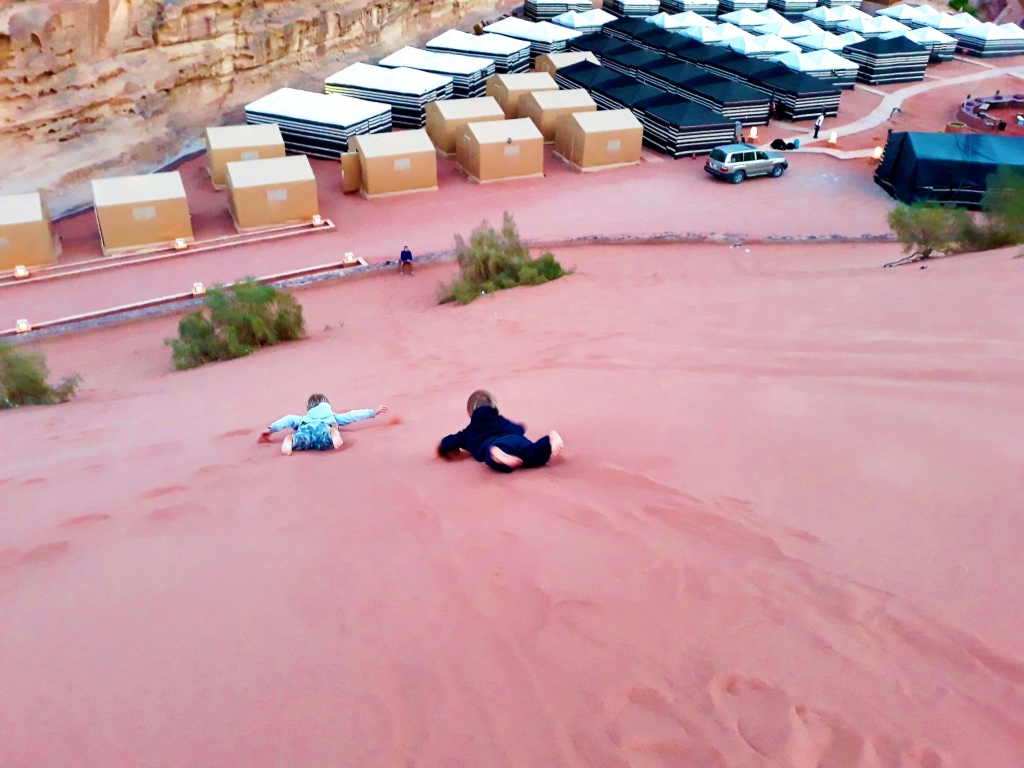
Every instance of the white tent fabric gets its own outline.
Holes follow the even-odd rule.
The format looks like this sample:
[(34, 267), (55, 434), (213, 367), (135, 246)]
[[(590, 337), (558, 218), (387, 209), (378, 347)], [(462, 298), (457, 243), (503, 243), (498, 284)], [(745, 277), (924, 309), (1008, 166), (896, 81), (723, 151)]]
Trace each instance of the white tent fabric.
[(827, 32), (822, 32), (807, 36), (796, 39), (795, 43), (801, 48), (808, 51), (815, 50), (822, 50), (841, 51), (846, 46), (856, 42), (860, 42), (862, 38), (857, 36), (858, 40), (844, 40), (843, 37)]
[(894, 32), (906, 32), (910, 31), (910, 27), (898, 21), (885, 16), (879, 16), (874, 19), (883, 33)]
[(886, 17), (874, 18), (869, 16), (864, 18), (855, 18), (839, 22), (837, 29), (846, 32), (855, 32), (864, 37), (876, 37), (881, 35), (883, 31), (881, 19)]
[(682, 29), (679, 33), (682, 36), (690, 38), (706, 44), (721, 44), (723, 40), (721, 30), (722, 25), (717, 24), (712, 26), (695, 26)]
[(928, 27), (922, 27), (906, 33), (907, 38), (924, 45), (943, 44), (955, 44), (956, 39), (938, 30)]
[(998, 25), (1009, 37), (1019, 39), (1024, 38), (1024, 29), (1014, 23), (1006, 23)]
[(865, 38), (853, 31), (837, 35), (838, 38), (844, 42), (844, 46), (852, 45), (863, 41)]
[(782, 64), (795, 71), (802, 72), (840, 71), (858, 70), (857, 64), (829, 51), (824, 50), (811, 53), (789, 52), (772, 58), (771, 61)]
[(848, 6), (844, 6), (834, 10), (838, 16), (838, 21), (849, 20), (857, 18), (871, 18), (869, 15), (858, 9)]
[(464, 74), (473, 74), (493, 68), (493, 61), (482, 58), (452, 54), (445, 54), (433, 52), (406, 46), (379, 61), (380, 66), (392, 68), (403, 67), (445, 75)]
[(772, 34), (785, 39), (794, 39), (811, 34), (811, 32), (788, 21), (784, 20), (780, 22), (771, 22), (756, 28), (754, 31), (760, 34)]
[(929, 6), (917, 6), (904, 3), (895, 5), (878, 10), (875, 15), (891, 18), (904, 23), (921, 21), (927, 15), (927, 11), (922, 11), (922, 7), (927, 7), (931, 10)]
[(954, 20), (961, 22), (963, 27), (974, 26), (984, 24), (974, 16), (964, 11), (953, 16)]
[(733, 39), (729, 43), (729, 47), (736, 52), (747, 56), (766, 57), (792, 52), (799, 52), (799, 48), (794, 44), (775, 35), (757, 35), (753, 36)]
[(749, 9), (745, 8), (740, 10), (724, 14), (719, 17), (719, 20), (724, 23), (729, 23), (741, 28), (751, 29), (765, 24), (769, 22), (757, 13)]
[(444, 90), (446, 86), (450, 87), (452, 80), (451, 76), (445, 76), (404, 67), (392, 68), (380, 67), (359, 62), (354, 63), (325, 79), (325, 86), (349, 87), (417, 96), (439, 89)]
[(486, 31), (490, 33), (498, 34), (535, 43), (563, 43), (568, 40), (579, 37), (581, 33), (546, 21), (532, 22), (513, 17), (507, 17), (487, 26)]
[(570, 11), (551, 18), (551, 22), (572, 30), (583, 32), (591, 32), (618, 18), (602, 9), (593, 9), (586, 12)]
[(771, 22), (786, 20), (785, 16), (779, 13), (772, 7), (756, 13), (766, 21)]
[(696, 26), (716, 26), (715, 22), (708, 18), (692, 11), (669, 15), (663, 12), (647, 18), (644, 21), (655, 25), (661, 28), (670, 30), (679, 29), (683, 29)]
[(794, 26), (798, 29), (802, 30), (808, 35), (819, 34), (825, 31), (809, 19), (795, 23)]
[(727, 44), (729, 41), (738, 37), (750, 36), (750, 32), (742, 29), (730, 23), (724, 23), (719, 25), (718, 29), (721, 41)]

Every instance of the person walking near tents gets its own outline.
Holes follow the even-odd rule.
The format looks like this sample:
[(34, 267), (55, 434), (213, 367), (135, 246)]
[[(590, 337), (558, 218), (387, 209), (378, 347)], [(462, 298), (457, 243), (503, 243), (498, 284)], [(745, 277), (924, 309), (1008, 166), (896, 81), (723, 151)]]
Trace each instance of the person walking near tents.
[(741, 121), (737, 120), (734, 123), (734, 143), (740, 143), (742, 140), (742, 129), (743, 127)]
[(824, 109), (816, 119), (814, 125), (814, 131), (813, 138), (817, 139), (819, 136), (819, 132), (822, 127), (824, 122), (825, 114)]

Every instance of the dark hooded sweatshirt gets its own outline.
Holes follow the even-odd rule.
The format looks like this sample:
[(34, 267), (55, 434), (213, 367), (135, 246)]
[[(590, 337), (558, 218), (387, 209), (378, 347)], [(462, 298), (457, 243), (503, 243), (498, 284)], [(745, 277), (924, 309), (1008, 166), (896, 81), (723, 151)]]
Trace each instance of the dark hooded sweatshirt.
[(490, 406), (481, 406), (473, 411), (470, 423), (463, 431), (444, 437), (440, 444), (440, 452), (448, 453), (463, 449), (469, 452), (477, 461), (485, 462), (490, 448), (494, 440), (507, 435), (525, 435), (525, 427), (501, 416), (496, 409)]

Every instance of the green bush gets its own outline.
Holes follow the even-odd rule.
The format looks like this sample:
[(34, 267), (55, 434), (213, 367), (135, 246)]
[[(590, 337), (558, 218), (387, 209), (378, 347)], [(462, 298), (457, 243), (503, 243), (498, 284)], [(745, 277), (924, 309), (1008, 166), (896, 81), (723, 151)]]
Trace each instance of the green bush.
[(209, 362), (233, 359), (249, 355), (259, 347), (302, 338), (306, 332), (301, 306), (290, 294), (260, 283), (253, 278), (248, 278), (228, 288), (214, 285), (206, 294), (205, 309), (187, 314), (179, 323), (179, 337), (165, 340), (172, 349), (172, 363), (179, 370), (193, 368)]
[(908, 261), (930, 258), (934, 255), (944, 255), (958, 250), (964, 233), (971, 225), (970, 215), (962, 209), (930, 203), (915, 203), (911, 205), (900, 204), (888, 215), (888, 223), (904, 247), (904, 253), (909, 254)]
[(978, 16), (979, 10), (970, 5), (969, 0), (949, 0), (949, 7), (953, 10), (959, 12), (966, 12), (974, 16)]
[(7, 345), (0, 345), (0, 409), (6, 409), (29, 405), (48, 405), (66, 402), (72, 397), (81, 381), (80, 377), (76, 375), (63, 378), (54, 387), (48, 384), (49, 373), (43, 354), (35, 352), (20, 352)]
[(987, 179), (986, 191), (982, 199), (982, 205), (989, 228), (998, 231), (1006, 242), (1002, 242), (996, 247), (1024, 241), (1024, 176), (1009, 167), (1001, 167)]
[(485, 221), (472, 231), (468, 245), (459, 234), (454, 237), (460, 276), (450, 284), (442, 287), (439, 296), (439, 303), (456, 302), (460, 304), (468, 304), (481, 295), (522, 285), (540, 285), (568, 274), (551, 253), (546, 253), (536, 259), (532, 259), (527, 248), (522, 243), (512, 216), (505, 212), (500, 232), (495, 230)]

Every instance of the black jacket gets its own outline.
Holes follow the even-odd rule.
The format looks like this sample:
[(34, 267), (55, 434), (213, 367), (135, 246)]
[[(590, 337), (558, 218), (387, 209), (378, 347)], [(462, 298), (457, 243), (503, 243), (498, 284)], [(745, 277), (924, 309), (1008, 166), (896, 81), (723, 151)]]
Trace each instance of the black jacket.
[(444, 455), (461, 449), (467, 450), (477, 461), (483, 462), (486, 460), (489, 448), (495, 439), (508, 435), (525, 435), (525, 427), (501, 416), (495, 408), (488, 406), (481, 406), (472, 413), (470, 424), (463, 430), (442, 439), (438, 450)]

